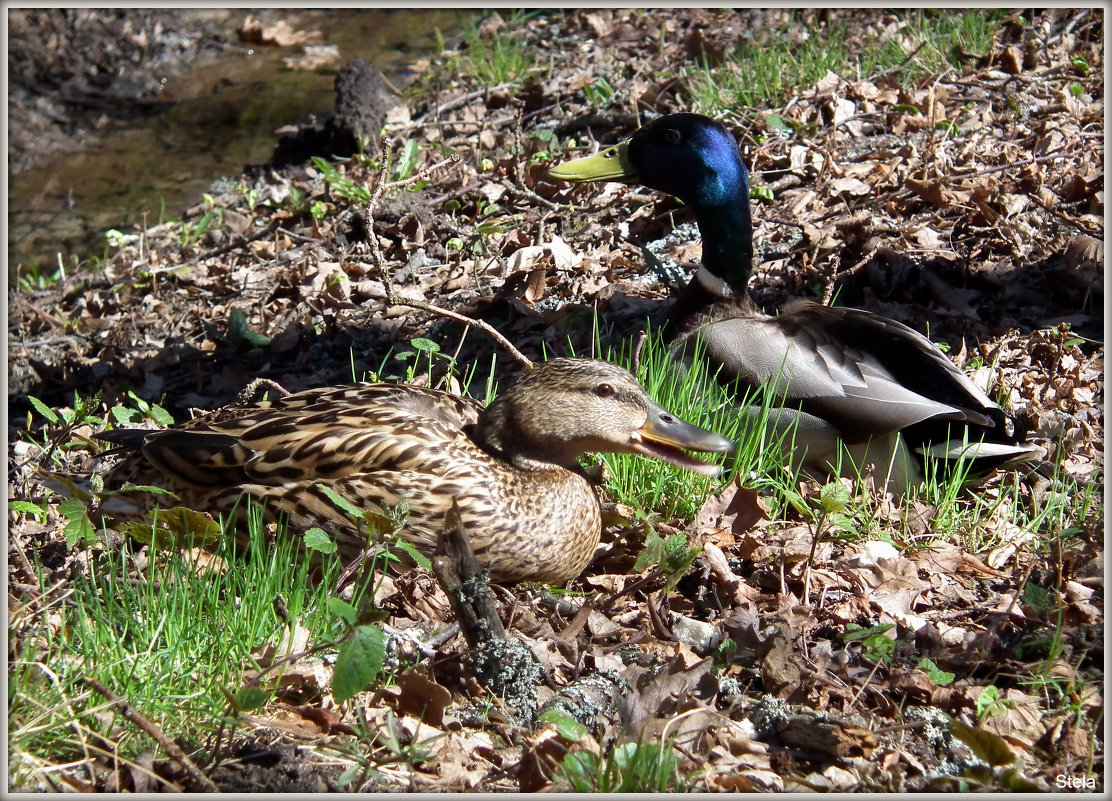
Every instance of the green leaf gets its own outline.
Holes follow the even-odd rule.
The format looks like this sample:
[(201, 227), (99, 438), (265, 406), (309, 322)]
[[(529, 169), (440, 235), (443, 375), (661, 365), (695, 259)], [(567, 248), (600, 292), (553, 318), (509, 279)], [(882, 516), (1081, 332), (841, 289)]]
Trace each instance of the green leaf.
[(1079, 55), (1073, 55), (1070, 59), (1071, 64), (1077, 72), (1084, 77), (1089, 75), (1091, 70), (1090, 66), (1085, 58)]
[(894, 628), (894, 624), (886, 624), (865, 628), (855, 624), (847, 624), (846, 629), (842, 636), (846, 642), (863, 641), (869, 638), (886, 632)]
[(73, 408), (74, 408), (75, 418), (83, 421), (90, 417), (94, 416), (94, 412), (99, 406), (101, 402), (103, 391), (99, 391), (87, 398), (81, 398), (75, 390)]
[(763, 186), (752, 186), (750, 190), (750, 197), (753, 198), (769, 201), (774, 201), (775, 197), (774, 193), (769, 187)]
[(822, 511), (827, 514), (845, 511), (850, 506), (851, 498), (849, 490), (842, 482), (834, 481), (825, 485), (820, 489), (819, 504)]
[(587, 751), (578, 751), (566, 755), (561, 764), (561, 768), (576, 792), (586, 792), (593, 788), (594, 782), (593, 780), (601, 757)]
[(165, 488), (152, 485), (138, 485), (128, 482), (118, 490), (113, 490), (102, 493), (105, 497), (131, 492), (146, 492), (151, 494), (168, 496), (176, 499), (177, 497), (173, 491)]
[(125, 522), (122, 527), (127, 534), (138, 541), (146, 543), (159, 550), (171, 551), (180, 549), (185, 544), (218, 543), (224, 534), (220, 524), (205, 513), (183, 507), (157, 508), (152, 523), (142, 523), (135, 521)]
[(57, 424), (61, 421), (58, 415), (41, 401), (33, 396), (28, 396), (29, 401), (39, 414), (53, 424)]
[(113, 406), (110, 412), (117, 423), (124, 424), (133, 422), (140, 413), (136, 410), (127, 408), (122, 406)]
[(227, 327), (229, 341), (234, 344), (246, 344), (252, 347), (266, 347), (270, 342), (270, 338), (256, 332), (250, 328), (242, 311), (238, 308), (233, 307), (229, 315)]
[(326, 608), (330, 614), (344, 621), (349, 625), (354, 626), (357, 619), (357, 611), (355, 607), (339, 598), (329, 597), (326, 601)]
[(765, 124), (769, 129), (778, 133), (792, 133), (793, 129), (784, 119), (780, 114), (770, 114), (765, 119)]
[(432, 570), (432, 563), (430, 559), (419, 551), (413, 544), (403, 539), (398, 539), (394, 546), (408, 555), (414, 562), (419, 567), (426, 570)]
[(259, 708), (269, 700), (270, 694), (258, 687), (252, 686), (248, 686), (240, 689), (235, 696), (235, 703), (239, 711), (249, 711)]
[(1042, 793), (1046, 790), (1037, 783), (1026, 778), (1022, 775), (1018, 768), (1014, 766), (1001, 771), (997, 777), (997, 782), (1000, 787), (1008, 792), (1017, 793)]
[(918, 107), (908, 104), (899, 104), (895, 106), (895, 111), (913, 115), (921, 115), (922, 113)]
[(950, 727), (952, 735), (967, 745), (977, 757), (994, 767), (1008, 765), (1015, 761), (1015, 756), (1006, 743), (998, 734), (981, 729), (972, 727), (958, 720), (952, 720)]
[(313, 156), (311, 160), (313, 164), (321, 173), (327, 181), (336, 181), (341, 180), (341, 176), (335, 166), (331, 164), (328, 160), (318, 156)]
[(1070, 92), (1073, 96), (1078, 97), (1082, 95), (1085, 91), (1084, 87), (1081, 83), (1077, 82), (1073, 82), (1068, 87)]
[(97, 538), (96, 531), (88, 517), (85, 503), (78, 499), (71, 499), (59, 504), (58, 509), (60, 514), (67, 518), (68, 522), (65, 528), (64, 533), (68, 547), (72, 548), (83, 542), (95, 542)]
[(362, 625), (355, 628), (351, 637), (344, 642), (340, 649), (334, 668), (332, 683), (332, 692), (336, 703), (343, 703), (370, 686), (381, 670), (385, 656), (385, 638), (380, 628), (370, 625)]
[(158, 404), (150, 404), (149, 416), (157, 423), (163, 426), (168, 427), (173, 426), (174, 422), (173, 416), (166, 410)]
[(328, 554), (334, 553), (337, 549), (337, 545), (328, 535), (324, 530), (318, 527), (314, 527), (305, 531), (304, 536), (304, 542), (307, 548), (321, 553)]
[(411, 340), (410, 341), (411, 346), (418, 350), (434, 354), (439, 353), (441, 350), (440, 346), (434, 341), (424, 338), (419, 337)]
[(33, 503), (27, 501), (13, 500), (8, 503), (8, 510), (30, 515), (41, 521), (46, 519), (47, 515), (45, 509)]
[(417, 164), (417, 160), (420, 147), (417, 140), (411, 138), (406, 140), (403, 150), (396, 167), (395, 172), (397, 180), (403, 180), (411, 176), (414, 172)]
[(664, 551), (664, 540), (655, 529), (649, 529), (644, 545), (634, 564), (633, 572), (640, 572), (661, 562)]
[(951, 136), (956, 136), (960, 135), (960, 128), (952, 121), (943, 119), (934, 125), (934, 129), (944, 131)]
[(552, 726), (563, 739), (572, 742), (579, 742), (588, 732), (587, 727), (575, 719), (563, 709), (551, 708), (540, 714), (537, 719), (538, 723), (547, 723)]
[(363, 514), (362, 510), (352, 504), (346, 499), (330, 488), (322, 484), (316, 484), (317, 488), (321, 490), (337, 508), (356, 518), (362, 518)]
[(989, 685), (976, 699), (978, 722), (1005, 713), (1009, 707), (1014, 706), (1014, 702), (1001, 698), (997, 687)]
[(955, 680), (955, 674), (939, 669), (931, 659), (927, 657), (923, 657), (919, 661), (916, 666), (926, 671), (931, 682), (938, 686), (947, 686)]

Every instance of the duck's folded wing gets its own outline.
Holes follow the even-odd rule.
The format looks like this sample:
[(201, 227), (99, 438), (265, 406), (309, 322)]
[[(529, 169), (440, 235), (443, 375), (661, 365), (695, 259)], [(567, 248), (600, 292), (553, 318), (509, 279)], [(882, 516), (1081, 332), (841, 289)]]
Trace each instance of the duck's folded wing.
[(976, 386), (923, 337), (908, 328), (868, 313), (847, 318), (840, 309), (832, 310), (809, 303), (804, 306), (794, 305), (778, 317), (744, 317), (722, 320), (704, 327), (703, 334), (707, 356), (748, 385), (767, 384), (775, 388), (777, 405), (797, 407), (832, 424), (848, 442), (859, 441), (897, 431), (927, 419), (948, 419), (991, 428), (994, 424), (984, 409), (993, 405)]
[(233, 487), (252, 481), (267, 486), (339, 477), (357, 471), (419, 469), (449, 445), (456, 447), (465, 439), (463, 428), (477, 419), (480, 407), (474, 401), (431, 390), (400, 386), (369, 385), (300, 393), (230, 412), (226, 409), (165, 431), (110, 435), (109, 440), (138, 449), (152, 466), (173, 480), (198, 489)]

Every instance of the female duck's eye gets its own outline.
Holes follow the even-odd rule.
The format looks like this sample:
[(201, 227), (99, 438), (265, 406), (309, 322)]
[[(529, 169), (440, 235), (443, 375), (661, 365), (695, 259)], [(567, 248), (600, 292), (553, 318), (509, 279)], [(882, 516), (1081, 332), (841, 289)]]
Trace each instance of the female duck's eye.
[(597, 386), (595, 390), (596, 395), (601, 398), (611, 398), (615, 393), (614, 389), (610, 384), (604, 383)]
[(667, 129), (664, 133), (664, 138), (667, 144), (672, 145), (678, 145), (682, 140), (682, 134), (676, 129)]

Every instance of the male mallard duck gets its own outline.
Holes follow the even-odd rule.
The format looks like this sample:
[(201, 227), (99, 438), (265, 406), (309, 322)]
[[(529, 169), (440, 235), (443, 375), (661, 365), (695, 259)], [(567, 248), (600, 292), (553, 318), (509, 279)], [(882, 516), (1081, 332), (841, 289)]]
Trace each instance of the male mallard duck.
[(752, 237), (748, 174), (735, 140), (725, 126), (700, 114), (683, 113), (664, 116), (639, 129), (629, 140), (589, 157), (573, 160), (550, 170), (549, 177), (574, 182), (610, 180), (641, 184), (676, 196), (692, 209), (704, 241), (702, 264), (669, 313), (669, 333), (678, 352), (698, 335), (703, 340), (707, 359), (721, 367), (720, 377), (751, 388), (769, 382), (780, 405), (768, 423), (776, 434), (794, 429), (795, 460), (816, 476), (833, 471), (841, 442), (858, 468), (872, 462), (893, 488), (904, 488), (923, 479), (923, 457), (971, 459), (973, 474), (1042, 457), (1042, 448), (1018, 442), (1003, 411), (924, 336), (897, 321), (863, 310), (825, 306), (802, 300), (789, 303), (777, 317), (762, 313), (748, 295), (747, 286), (752, 270)]
[[(296, 527), (322, 526), (335, 532), (342, 543), (364, 545), (358, 525), (336, 507), (321, 488), (329, 488), (359, 508), (384, 512), (406, 501), (409, 509), (400, 536), (431, 553), (454, 500), (480, 565), (488, 569), (492, 580), (564, 582), (582, 573), (600, 540), (600, 501), (576, 462), (586, 452), (636, 453), (712, 476), (720, 469), (685, 454), (681, 449), (726, 454), (735, 447), (728, 439), (682, 421), (652, 401), (628, 371), (600, 360), (560, 358), (540, 364), (520, 377), (485, 409), (478, 402), (428, 388), (379, 384), (306, 390), (265, 402), (228, 407), (166, 431), (122, 430), (107, 433), (105, 439), (137, 451), (107, 475), (106, 488), (119, 488), (128, 482), (161, 486), (177, 494), (183, 506), (199, 510), (231, 511), (245, 494), (265, 504), (268, 514), (285, 512)], [(134, 518), (159, 500), (149, 492), (129, 492), (107, 498), (100, 511), (109, 517)]]

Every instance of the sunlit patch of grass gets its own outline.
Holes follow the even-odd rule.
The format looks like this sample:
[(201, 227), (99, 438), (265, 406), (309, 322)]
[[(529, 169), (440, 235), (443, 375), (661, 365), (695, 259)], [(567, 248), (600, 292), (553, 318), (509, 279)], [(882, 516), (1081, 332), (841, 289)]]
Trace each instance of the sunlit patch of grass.
[[(40, 594), (14, 612), (9, 638), (13, 656), (9, 664), (9, 754), (12, 773), (9, 786), (19, 789), (54, 789), (63, 764), (92, 785), (94, 778), (81, 764), (111, 742), (113, 754), (127, 760), (151, 749), (149, 737), (111, 710), (87, 682), (92, 678), (122, 697), (170, 738), (199, 747), (200, 740), (227, 722), (228, 698), (242, 688), (244, 671), (260, 669), (252, 654), (266, 644), (276, 644), (294, 622), (319, 637), (330, 638), (342, 631), (326, 604), (341, 567), (337, 559), (323, 557), (319, 567), (297, 538), (280, 536), (270, 542), (256, 514), (247, 527), (251, 545), (247, 554), (237, 552), (234, 536), (225, 537), (208, 559), (186, 549), (165, 553), (149, 549), (139, 552), (127, 545), (109, 550), (89, 549), (62, 592), (46, 567), (40, 568)], [(353, 604), (370, 590), (371, 574), (356, 583)]]
[(791, 35), (800, 29), (799, 12), (786, 12), (777, 28), (755, 30), (721, 64), (711, 65), (705, 61), (685, 68), (694, 110), (715, 117), (742, 107), (757, 108), (780, 107), (794, 94), (812, 86), (830, 70), (850, 80), (866, 79), (879, 72), (893, 69), (895, 78), (907, 88), (926, 75), (936, 75), (952, 68), (960, 70), (963, 65), (987, 53), (1007, 12), (998, 9), (936, 10), (909, 9), (892, 11), (899, 24), (892, 35), (851, 40), (849, 24), (839, 19), (799, 40)]
[(829, 71), (843, 67), (850, 55), (841, 36), (834, 29), (822, 36), (815, 35), (800, 43), (793, 43), (787, 34), (787, 27), (793, 24), (785, 22), (785, 30), (756, 32), (756, 37), (746, 41), (721, 65), (713, 66), (705, 62), (686, 69), (695, 111), (713, 116), (720, 116), (724, 111), (741, 107), (755, 108), (781, 105), (792, 93), (812, 85)]
[(536, 54), (528, 49), (514, 30), (537, 13), (514, 10), (508, 17), (503, 28), (490, 36), (484, 36), (481, 29), (481, 18), (477, 16), (464, 31), (465, 48), (458, 61), (459, 69), (466, 75), (473, 77), (483, 86), (495, 86), (520, 80), (537, 67)]
[[(701, 456), (704, 460), (717, 462), (723, 466), (722, 476), (713, 479), (657, 461), (629, 455), (607, 454), (603, 456), (609, 472), (608, 490), (615, 499), (645, 514), (657, 513), (669, 518), (693, 519), (707, 498), (737, 478), (747, 486), (780, 498), (785, 489), (795, 483), (797, 475), (784, 467), (782, 439), (790, 439), (792, 432), (785, 432), (780, 438), (770, 433), (766, 424), (773, 402), (771, 393), (760, 391), (738, 401), (718, 383), (698, 343), (686, 368), (677, 364), (668, 343), (660, 333), (650, 330), (638, 355), (636, 377), (657, 402), (686, 421), (721, 434), (735, 442), (737, 450), (733, 456)], [(603, 357), (628, 368), (633, 368), (633, 344), (624, 341)]]

